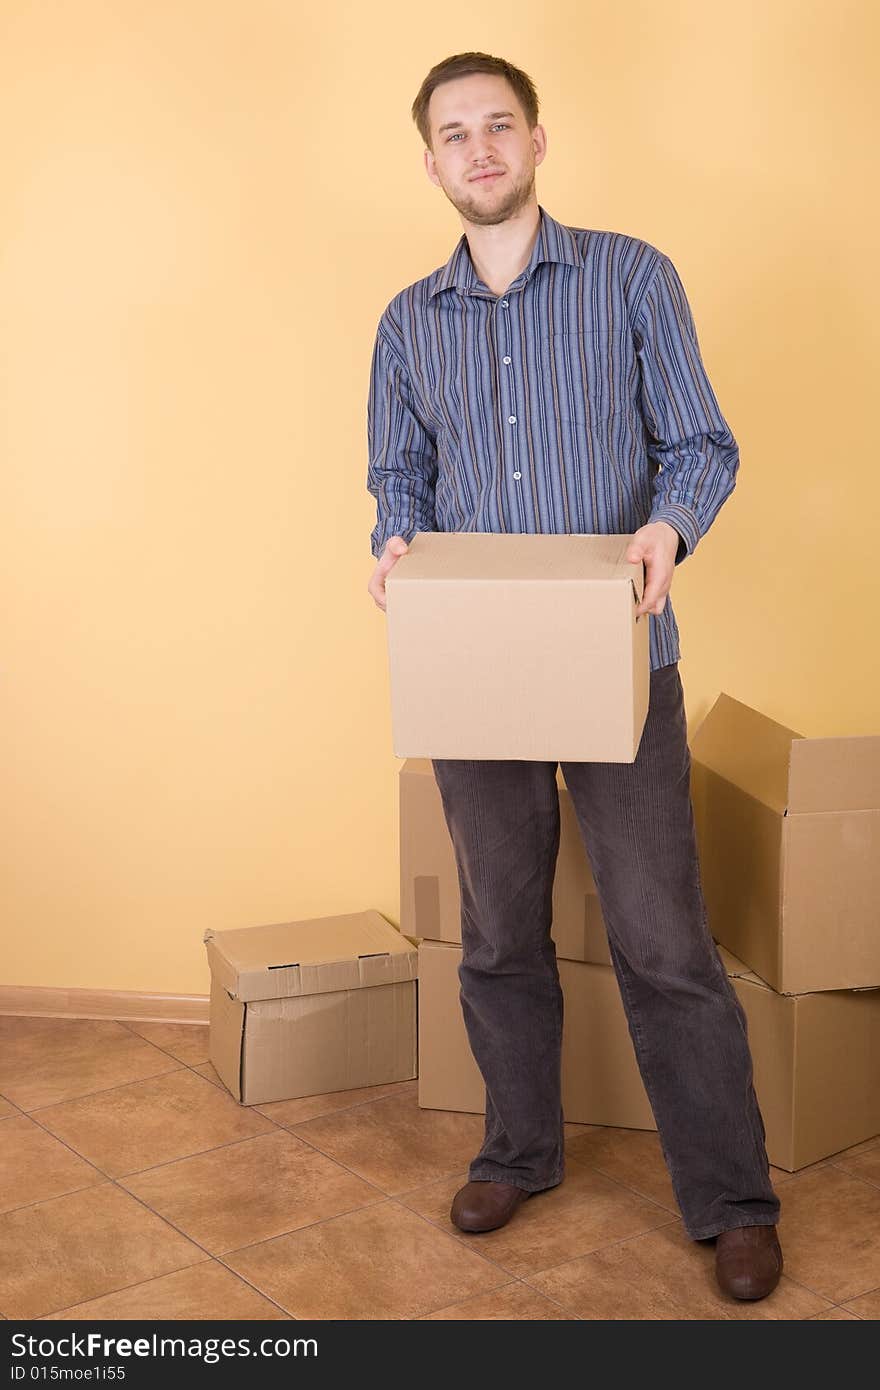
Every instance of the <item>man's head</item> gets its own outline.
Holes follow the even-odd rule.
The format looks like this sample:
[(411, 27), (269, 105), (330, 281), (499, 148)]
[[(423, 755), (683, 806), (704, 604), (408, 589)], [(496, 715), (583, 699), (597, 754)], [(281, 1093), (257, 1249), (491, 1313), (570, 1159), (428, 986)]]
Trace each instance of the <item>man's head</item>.
[[(546, 134), (538, 121), (538, 98), (529, 75), (505, 61), (486, 54), (470, 52), (453, 56), (434, 66), (425, 79), (412, 106), (412, 116), (427, 147), (424, 160), (429, 179), (438, 186), (465, 219), (477, 225), (492, 225), (505, 221), (534, 197), (535, 169), (546, 153)], [(492, 170), (494, 177), (479, 177)]]

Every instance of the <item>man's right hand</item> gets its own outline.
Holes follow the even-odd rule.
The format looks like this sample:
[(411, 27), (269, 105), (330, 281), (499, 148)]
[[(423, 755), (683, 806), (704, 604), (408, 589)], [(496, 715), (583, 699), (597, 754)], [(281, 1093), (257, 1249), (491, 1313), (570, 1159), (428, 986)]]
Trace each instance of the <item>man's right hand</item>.
[(400, 536), (392, 536), (388, 540), (369, 582), (367, 588), (377, 605), (382, 611), (386, 611), (386, 604), (385, 583), (387, 575), (399, 558), (408, 551), (409, 547), (406, 541)]

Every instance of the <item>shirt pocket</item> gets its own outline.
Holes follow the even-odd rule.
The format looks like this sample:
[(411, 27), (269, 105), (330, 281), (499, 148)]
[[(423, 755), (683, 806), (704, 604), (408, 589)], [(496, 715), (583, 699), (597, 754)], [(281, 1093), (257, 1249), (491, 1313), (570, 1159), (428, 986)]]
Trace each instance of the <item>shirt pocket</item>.
[(610, 419), (625, 406), (623, 371), (623, 339), (621, 334), (604, 328), (582, 330), (564, 329), (545, 334), (538, 341), (538, 367), (546, 409), (559, 419), (582, 429)]

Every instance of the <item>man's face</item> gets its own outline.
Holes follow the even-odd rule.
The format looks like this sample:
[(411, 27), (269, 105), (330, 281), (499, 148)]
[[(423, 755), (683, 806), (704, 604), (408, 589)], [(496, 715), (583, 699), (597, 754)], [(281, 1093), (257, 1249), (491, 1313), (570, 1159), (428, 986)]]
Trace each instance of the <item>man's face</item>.
[[(543, 160), (547, 137), (539, 124), (531, 132), (514, 91), (504, 77), (488, 74), (473, 74), (440, 84), (431, 94), (428, 110), (433, 149), (424, 151), (429, 179), (442, 190), (464, 219), (478, 225), (497, 225), (512, 216), (531, 198), (534, 189), (536, 165)], [(493, 177), (479, 177), (491, 170)]]

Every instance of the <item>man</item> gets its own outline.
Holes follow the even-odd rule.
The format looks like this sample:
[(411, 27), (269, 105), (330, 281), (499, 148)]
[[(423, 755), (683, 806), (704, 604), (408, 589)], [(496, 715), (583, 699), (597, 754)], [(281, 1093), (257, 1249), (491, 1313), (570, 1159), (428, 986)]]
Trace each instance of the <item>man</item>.
[[(740, 454), (706, 376), (685, 291), (669, 258), (647, 242), (624, 234), (567, 227), (554, 220), (536, 201), (535, 172), (548, 147), (531, 78), (500, 58), (469, 52), (444, 60), (429, 72), (413, 105), (429, 178), (457, 209), (465, 232), (447, 264), (394, 296), (379, 319), (368, 404), (368, 488), (378, 504), (371, 545), (378, 562), (367, 589), (383, 610), (387, 575), (418, 530), (632, 534), (627, 560), (645, 563), (645, 592), (636, 613), (649, 615), (651, 702), (635, 763), (562, 763), (563, 773), (591, 864), (633, 1043), (686, 1229), (693, 1240), (714, 1239), (717, 1281), (734, 1298), (761, 1299), (777, 1285), (783, 1264), (776, 1228), (780, 1205), (772, 1187), (743, 1013), (707, 927), (695, 842), (677, 624), (668, 595), (675, 567), (694, 549), (734, 486)], [(556, 762), (444, 760), (432, 761), (458, 866), (462, 901), (461, 1001), (470, 1044), (486, 1085), (485, 1141), (452, 1205), (451, 1219), (463, 1231), (493, 1230), (509, 1220), (523, 1200), (562, 1181), (564, 1162), (560, 1075), (562, 999), (550, 927), (552, 885), (559, 840)]]

